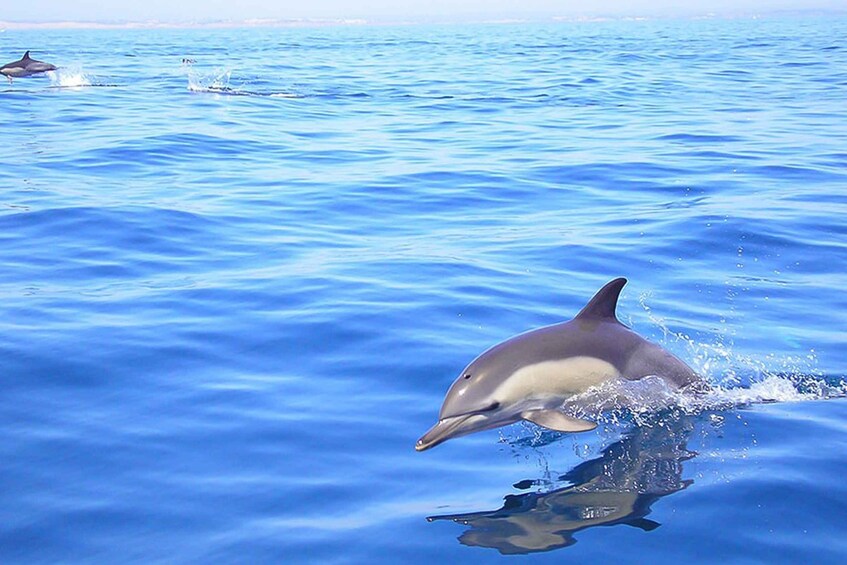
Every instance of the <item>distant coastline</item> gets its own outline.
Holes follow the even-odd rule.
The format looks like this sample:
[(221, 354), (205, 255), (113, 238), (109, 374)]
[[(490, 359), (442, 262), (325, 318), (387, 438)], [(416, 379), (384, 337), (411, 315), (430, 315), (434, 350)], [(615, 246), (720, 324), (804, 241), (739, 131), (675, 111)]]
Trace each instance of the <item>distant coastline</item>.
[(361, 19), (305, 20), (246, 19), (248, 20), (232, 21), (227, 20), (202, 22), (166, 22), (158, 21), (128, 22), (69, 21), (37, 22), (12, 22), (0, 21), (0, 30), (29, 29), (188, 29), (195, 28), (202, 29), (256, 27), (313, 27), (332, 26), (365, 25), (372, 23)]
[(438, 25), (494, 24), (565, 23), (583, 23), (621, 21), (645, 21), (723, 19), (750, 19), (780, 17), (818, 17), (847, 15), (847, 10), (817, 10), (722, 13), (709, 13), (697, 15), (673, 16), (634, 15), (626, 16), (615, 15), (579, 16), (554, 16), (521, 18), (505, 17), (454, 19), (432, 17), (404, 20), (349, 18), (325, 19), (315, 18), (285, 19), (258, 18), (239, 20), (198, 21), (50, 21), (38, 22), (16, 21), (0, 21), (0, 31), (36, 29), (52, 30), (79, 29), (215, 29), (259, 27), (298, 28), (305, 27), (423, 25), (432, 24)]

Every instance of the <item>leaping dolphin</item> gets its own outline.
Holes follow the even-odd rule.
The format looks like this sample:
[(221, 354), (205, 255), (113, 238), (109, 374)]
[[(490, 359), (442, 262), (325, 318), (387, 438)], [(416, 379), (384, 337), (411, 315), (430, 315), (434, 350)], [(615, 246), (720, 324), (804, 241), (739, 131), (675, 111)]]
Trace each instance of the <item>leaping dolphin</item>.
[(30, 51), (26, 51), (21, 59), (6, 64), (0, 67), (0, 73), (6, 76), (11, 84), (13, 78), (24, 77), (58, 69), (54, 65), (30, 58)]
[(418, 440), (415, 447), (417, 451), (424, 451), (449, 439), (526, 420), (555, 431), (568, 432), (591, 431), (597, 423), (565, 415), (560, 409), (567, 399), (603, 382), (615, 379), (637, 380), (647, 376), (657, 376), (678, 389), (702, 382), (697, 374), (682, 361), (661, 347), (644, 339), (619, 322), (615, 314), (618, 297), (627, 280), (618, 277), (606, 284), (572, 320), (520, 334), (487, 350), (470, 363), (451, 386), (440, 410), (438, 423)]

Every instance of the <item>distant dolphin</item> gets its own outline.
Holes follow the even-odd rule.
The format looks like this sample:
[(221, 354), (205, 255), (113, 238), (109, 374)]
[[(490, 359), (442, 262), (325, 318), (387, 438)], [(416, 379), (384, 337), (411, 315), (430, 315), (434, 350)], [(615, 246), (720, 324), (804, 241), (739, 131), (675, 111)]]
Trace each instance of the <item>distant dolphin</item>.
[(452, 438), (525, 420), (555, 431), (568, 432), (590, 431), (596, 427), (596, 423), (566, 415), (560, 409), (567, 399), (601, 383), (618, 378), (637, 380), (647, 376), (658, 376), (675, 387), (684, 387), (701, 382), (696, 373), (683, 362), (659, 346), (647, 341), (619, 322), (615, 314), (617, 299), (627, 279), (618, 278), (606, 284), (571, 321), (541, 328), (516, 336), (485, 351), (465, 368), (449, 390), (440, 411), (438, 423), (419, 439), (415, 447), (417, 451), (423, 451)]
[(56, 70), (58, 68), (51, 64), (36, 60), (30, 57), (30, 51), (26, 51), (22, 58), (16, 61), (8, 63), (0, 67), (0, 74), (6, 75), (11, 84), (13, 78), (17, 78), (29, 76), (40, 73)]

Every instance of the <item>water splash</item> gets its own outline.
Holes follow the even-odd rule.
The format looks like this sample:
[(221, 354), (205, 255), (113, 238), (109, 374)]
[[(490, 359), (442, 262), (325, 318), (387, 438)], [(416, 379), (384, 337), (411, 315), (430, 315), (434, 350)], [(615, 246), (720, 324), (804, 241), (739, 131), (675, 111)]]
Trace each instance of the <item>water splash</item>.
[[(678, 390), (659, 377), (649, 377), (636, 381), (619, 380), (606, 382), (568, 400), (563, 407), (564, 411), (574, 416), (612, 425), (627, 423), (650, 426), (660, 425), (668, 415), (698, 415), (744, 407), (754, 404), (781, 402), (800, 402), (847, 397), (847, 380), (843, 377), (827, 377), (817, 369), (814, 352), (804, 357), (768, 358), (767, 362), (750, 357), (734, 355), (731, 347), (724, 344), (700, 344), (683, 335), (672, 334), (675, 338), (684, 339), (693, 352), (693, 368), (706, 379), (708, 389), (697, 393)], [(713, 369), (719, 366), (724, 367), (720, 372)]]
[(197, 72), (191, 64), (185, 64), (189, 91), (199, 93), (211, 93), (234, 96), (248, 96), (278, 98), (302, 98), (300, 94), (282, 91), (276, 91), (262, 92), (250, 89), (244, 84), (233, 86), (232, 81), (232, 69), (219, 69), (205, 75)]
[[(712, 385), (708, 391), (696, 393), (678, 390), (659, 377), (647, 377), (637, 381), (615, 380), (598, 385), (566, 401), (561, 408), (568, 415), (598, 423), (599, 441), (582, 441), (572, 435), (574, 454), (582, 460), (598, 455), (602, 449), (620, 438), (630, 430), (641, 428), (659, 428), (671, 430), (678, 421), (688, 418), (706, 418), (711, 427), (719, 431), (727, 417), (726, 411), (748, 407), (755, 404), (797, 402), (833, 399), (847, 396), (847, 379), (812, 375), (763, 374), (748, 385), (730, 384)], [(558, 442), (562, 435), (524, 422), (522, 432), (501, 432), (500, 442), (509, 446), (514, 457), (526, 457), (525, 447), (536, 449)], [(538, 452), (538, 457), (545, 458), (545, 454)]]
[(760, 403), (809, 401), (835, 398), (847, 396), (847, 383), (843, 379), (836, 383), (817, 376), (768, 374), (747, 386), (715, 385), (708, 392), (694, 393), (677, 390), (658, 377), (649, 377), (636, 381), (611, 381), (595, 387), (568, 400), (563, 407), (566, 412), (574, 416), (609, 424), (632, 422), (638, 425), (655, 425), (668, 411), (691, 415), (697, 415), (709, 412), (738, 408)]
[(91, 78), (79, 68), (69, 67), (71, 68), (64, 68), (53, 71), (49, 71), (47, 74), (51, 82), (51, 87), (58, 88), (78, 88), (92, 86)]
[(199, 74), (193, 67), (188, 66), (187, 76), (188, 80), (188, 90), (194, 92), (222, 92), (227, 93), (233, 90), (230, 86), (231, 75), (232, 71), (227, 69), (217, 70), (210, 74), (206, 75)]
[(698, 393), (677, 390), (659, 377), (648, 377), (635, 382), (622, 380), (606, 382), (568, 400), (563, 408), (568, 414), (606, 424), (633, 423), (637, 425), (660, 425), (667, 414), (697, 415), (743, 407), (760, 403), (813, 401), (847, 396), (847, 378), (828, 376), (819, 369), (816, 351), (812, 350), (803, 355), (778, 356), (773, 354), (757, 357), (736, 353), (731, 334), (720, 334), (711, 343), (696, 340), (687, 334), (670, 330), (664, 319), (655, 315), (647, 303), (648, 294), (639, 296), (639, 302), (651, 323), (663, 333), (662, 346), (681, 346), (688, 352), (684, 357), (695, 371), (704, 377), (709, 389)]

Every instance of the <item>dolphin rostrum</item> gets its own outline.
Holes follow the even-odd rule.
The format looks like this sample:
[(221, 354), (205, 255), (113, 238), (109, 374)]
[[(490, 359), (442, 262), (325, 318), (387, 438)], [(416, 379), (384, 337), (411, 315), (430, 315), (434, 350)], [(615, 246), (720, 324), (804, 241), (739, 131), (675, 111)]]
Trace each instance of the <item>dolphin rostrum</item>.
[(658, 376), (677, 389), (700, 383), (700, 379), (690, 367), (663, 348), (644, 339), (619, 322), (615, 313), (618, 297), (626, 282), (626, 278), (617, 278), (606, 284), (572, 320), (520, 334), (487, 350), (470, 363), (451, 386), (440, 410), (438, 423), (419, 439), (415, 447), (417, 451), (423, 451), (452, 438), (525, 420), (555, 431), (568, 432), (591, 431), (597, 423), (565, 415), (560, 409), (566, 400), (598, 384), (615, 379), (637, 380), (647, 376)]
[(58, 68), (51, 64), (36, 60), (30, 57), (30, 51), (26, 51), (21, 59), (3, 65), (0, 69), (0, 73), (6, 76), (11, 84), (13, 78), (25, 77), (44, 72), (56, 70)]

